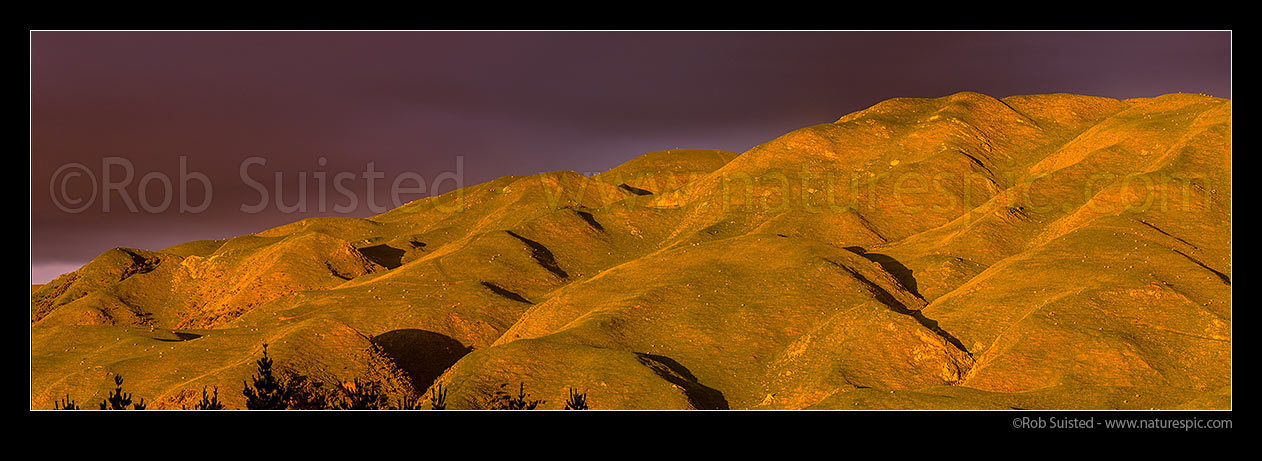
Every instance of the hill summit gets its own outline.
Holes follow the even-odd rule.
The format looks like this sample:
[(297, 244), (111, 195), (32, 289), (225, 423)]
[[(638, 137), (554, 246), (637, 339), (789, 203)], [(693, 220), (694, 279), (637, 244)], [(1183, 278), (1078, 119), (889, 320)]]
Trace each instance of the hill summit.
[(191, 242), (159, 250), (113, 248), (82, 267), (32, 291), (32, 408), (47, 408), (66, 395), (91, 403), (108, 396), (117, 373), (152, 408), (190, 408), (210, 385), (228, 408), (244, 408), (241, 383), (251, 376), (264, 343), (278, 366), (315, 381), (341, 384), (359, 376), (375, 376), (391, 394), (422, 395), (439, 385), (447, 391), (447, 408), (481, 409), (506, 382), (545, 399), (538, 408), (563, 408), (567, 389), (579, 390), (596, 409), (1070, 409), (1231, 408), (1231, 101), (1190, 93), (1124, 100), (1064, 94), (995, 97), (961, 93), (936, 99), (895, 98), (833, 121), (796, 130), (741, 153), (699, 149), (652, 152), (592, 178), (566, 171), (500, 179), (416, 201), (372, 218), (311, 218), (234, 239)]

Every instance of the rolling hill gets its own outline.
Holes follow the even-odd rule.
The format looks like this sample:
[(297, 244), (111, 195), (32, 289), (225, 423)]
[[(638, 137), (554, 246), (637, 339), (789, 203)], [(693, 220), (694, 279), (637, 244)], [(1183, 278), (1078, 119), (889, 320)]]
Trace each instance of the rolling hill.
[(992, 97), (973, 92), (932, 99), (895, 98), (833, 121), (796, 130), (741, 153), (694, 148), (648, 153), (594, 177), (566, 171), (500, 179), (413, 202), (371, 218), (311, 218), (249, 235), (151, 250), (116, 248), (45, 285), (31, 287), (32, 408), (48, 408), (67, 395), (81, 402), (100, 402), (113, 387), (112, 374), (126, 375), (128, 390), (158, 408), (192, 407), (204, 386), (217, 387), (228, 408), (243, 408), (241, 388), (266, 342), (272, 357), (292, 373), (331, 384), (366, 376), (382, 381), (391, 395), (423, 394), (436, 385), (448, 389), (448, 408), (481, 409), (499, 385), (521, 383), (548, 408), (562, 408), (567, 389), (580, 390), (596, 409), (1218, 409), (1231, 407), (1231, 101), (1189, 93), (1125, 100), (1063, 94)]

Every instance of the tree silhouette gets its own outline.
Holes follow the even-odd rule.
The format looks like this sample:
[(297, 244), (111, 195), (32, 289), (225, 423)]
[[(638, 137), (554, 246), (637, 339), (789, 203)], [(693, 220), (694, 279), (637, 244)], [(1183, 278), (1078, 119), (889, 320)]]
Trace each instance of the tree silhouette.
[(122, 388), (123, 378), (121, 374), (115, 374), (114, 379), (116, 386), (116, 390), (112, 391), (108, 399), (102, 401), (99, 405), (99, 410), (126, 410), (130, 406), (135, 410), (143, 410), (147, 407), (142, 397), (139, 403), (132, 403), (132, 394), (123, 392)]
[(80, 409), (74, 401), (69, 399), (69, 395), (67, 394), (66, 398), (54, 403), (54, 410), (78, 410)]
[(388, 406), (388, 396), (382, 391), (380, 382), (355, 378), (352, 383), (348, 383), (342, 387), (344, 394), (339, 406), (340, 409), (351, 410), (368, 410), (383, 409)]
[(569, 396), (566, 402), (565, 410), (588, 410), (589, 408), (587, 402), (585, 393), (577, 393), (573, 388), (569, 388)]
[(195, 407), (196, 410), (221, 410), (224, 408), (221, 402), (219, 402), (217, 394), (217, 385), (213, 392), (213, 396), (208, 397), (205, 386), (203, 389), (201, 401)]
[(323, 383), (315, 381), (304, 376), (288, 373), (283, 383), (289, 395), (289, 409), (300, 410), (325, 410), (331, 408), (329, 392), (323, 388)]
[(447, 392), (440, 383), (431, 391), (430, 401), (431, 403), (431, 409), (436, 410), (443, 410), (446, 408), (445, 404), (445, 400)]
[(545, 402), (542, 400), (532, 400), (528, 399), (528, 394), (524, 392), (524, 383), (520, 383), (519, 392), (515, 397), (502, 389), (508, 384), (501, 384), (500, 389), (496, 391), (489, 401), (489, 409), (496, 410), (532, 410), (536, 408), (538, 404)]
[(272, 368), (273, 363), (267, 353), (267, 344), (263, 344), (263, 357), (257, 360), (258, 374), (252, 377), (253, 386), (246, 382), (242, 393), (246, 398), (246, 407), (251, 410), (282, 410), (287, 408), (290, 398), (290, 393), (288, 387), (283, 385), (281, 381), (274, 375)]
[(397, 405), (390, 408), (397, 410), (419, 410), (421, 406), (420, 404), (421, 399), (410, 393), (409, 394), (402, 396), (398, 401)]

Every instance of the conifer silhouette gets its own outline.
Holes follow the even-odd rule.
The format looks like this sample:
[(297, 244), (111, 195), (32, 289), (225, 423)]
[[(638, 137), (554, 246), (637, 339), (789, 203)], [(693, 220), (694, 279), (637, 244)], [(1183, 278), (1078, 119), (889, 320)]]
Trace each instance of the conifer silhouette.
[(290, 398), (290, 393), (288, 387), (282, 385), (281, 381), (277, 379), (272, 370), (273, 361), (267, 355), (267, 344), (263, 344), (263, 357), (257, 360), (258, 374), (252, 377), (253, 386), (246, 382), (242, 393), (246, 398), (247, 409), (254, 410), (282, 410), (287, 408)]
[(208, 397), (205, 386), (203, 389), (202, 394), (202, 400), (195, 407), (196, 410), (221, 410), (224, 408), (221, 402), (219, 402), (217, 394), (217, 385), (213, 392), (213, 396)]
[(142, 397), (139, 403), (132, 403), (132, 394), (123, 392), (122, 388), (123, 378), (121, 374), (115, 374), (114, 379), (116, 386), (116, 390), (112, 391), (108, 399), (102, 401), (99, 405), (99, 410), (126, 410), (130, 406), (135, 410), (143, 410), (147, 407)]
[(489, 402), (489, 409), (496, 410), (532, 410), (536, 408), (538, 404), (546, 402), (542, 400), (532, 400), (528, 399), (528, 394), (524, 392), (524, 383), (520, 383), (519, 392), (515, 397), (502, 389), (508, 384), (501, 384), (500, 387), (491, 398)]

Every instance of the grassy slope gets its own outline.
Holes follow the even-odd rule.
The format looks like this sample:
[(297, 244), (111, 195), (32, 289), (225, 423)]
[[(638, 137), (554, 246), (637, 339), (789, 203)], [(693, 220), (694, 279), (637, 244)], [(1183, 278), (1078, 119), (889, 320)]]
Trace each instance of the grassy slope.
[[(1230, 406), (1230, 101), (1189, 94), (1125, 101), (1069, 95), (1017, 96), (998, 100), (970, 92), (937, 99), (894, 99), (827, 124), (800, 129), (738, 155), (709, 149), (653, 152), (591, 179), (568, 171), (500, 179), (409, 204), (371, 219), (313, 218), (231, 240), (191, 242), (159, 251), (111, 250), (81, 269), (32, 291), (33, 406), (42, 409), (66, 394), (86, 403), (105, 397), (108, 373), (124, 373), (128, 389), (159, 407), (178, 408), (205, 385), (218, 386), (229, 407), (242, 405), (239, 389), (264, 341), (275, 345), (273, 355), (297, 372), (333, 382), (365, 374), (391, 379), (393, 392), (403, 392), (401, 368), (419, 387), (445, 383), (453, 408), (478, 408), (500, 384), (522, 382), (548, 408), (560, 408), (568, 386), (587, 392), (595, 408), (1221, 408)], [(393, 363), (369, 347), (391, 337)]]

